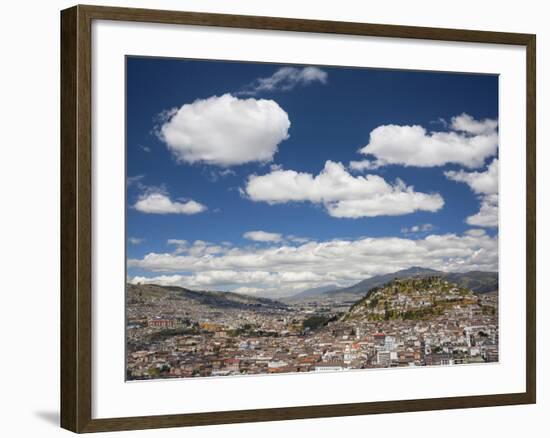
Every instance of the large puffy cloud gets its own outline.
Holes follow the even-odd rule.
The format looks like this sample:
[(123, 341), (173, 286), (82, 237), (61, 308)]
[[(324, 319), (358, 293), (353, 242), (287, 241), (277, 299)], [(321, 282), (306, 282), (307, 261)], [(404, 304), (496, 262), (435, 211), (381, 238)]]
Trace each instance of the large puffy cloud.
[(184, 105), (180, 108), (169, 113), (166, 120), (159, 130), (158, 134), (178, 161), (193, 163), (198, 162), (226, 167), (251, 162), (270, 162), (277, 151), (279, 143), (288, 138), (290, 123), (287, 113), (273, 100), (257, 99), (252, 98), (240, 99), (228, 94), (219, 97), (215, 96)]
[(407, 186), (400, 179), (393, 184), (388, 183), (381, 177), (376, 175), (354, 176), (349, 173), (341, 163), (327, 161), (323, 170), (317, 175), (276, 168), (269, 173), (261, 176), (251, 175), (248, 179), (244, 191), (248, 198), (254, 201), (275, 204), (291, 202), (309, 202), (319, 204), (323, 204), (329, 214), (334, 217), (354, 218), (387, 215), (401, 215), (420, 210), (435, 212), (440, 209), (444, 204), (442, 197), (435, 193), (431, 194), (415, 192), (413, 186)]
[(465, 183), (470, 187), (473, 192), (477, 194), (480, 201), (480, 208), (479, 212), (466, 218), (466, 222), (470, 225), (474, 226), (489, 227), (498, 227), (498, 159), (494, 159), (489, 165), (485, 171), (481, 172), (449, 171), (445, 172), (445, 176), (451, 180)]
[(181, 214), (190, 215), (200, 213), (208, 209), (202, 204), (193, 200), (189, 200), (184, 202), (174, 201), (166, 194), (161, 192), (149, 192), (142, 195), (134, 205), (135, 209), (143, 213), (156, 214)]
[(390, 164), (424, 167), (440, 166), (450, 163), (460, 164), (469, 168), (478, 168), (484, 165), (485, 159), (496, 154), (498, 144), (497, 121), (489, 119), (479, 121), (466, 114), (452, 118), (449, 131), (429, 132), (423, 127), (418, 125), (383, 125), (376, 128), (370, 133), (369, 143), (358, 151), (365, 155), (374, 157), (374, 160), (355, 161), (349, 164), (355, 170), (368, 169)]
[(380, 238), (339, 239), (321, 242), (312, 242), (296, 245), (278, 243), (265, 247), (250, 246), (238, 247), (200, 241), (189, 243), (182, 241), (174, 241), (183, 245), (178, 252), (166, 253), (150, 253), (139, 259), (130, 259), (127, 264), (131, 268), (138, 268), (154, 274), (130, 278), (132, 282), (171, 284), (198, 289), (237, 290), (243, 292), (262, 292), (277, 296), (291, 295), (307, 288), (331, 284), (348, 285), (374, 275), (391, 272), (412, 266), (424, 266), (449, 272), (475, 270), (498, 270), (498, 239), (481, 232), (469, 232), (463, 235), (449, 234), (427, 236), (422, 239), (414, 239), (390, 237)]
[(317, 82), (326, 84), (328, 75), (324, 70), (316, 67), (309, 66), (304, 68), (288, 67), (283, 67), (279, 69), (271, 76), (257, 79), (243, 88), (243, 89), (236, 94), (245, 95), (256, 95), (262, 92), (284, 91), (288, 91), (299, 85), (308, 85)]

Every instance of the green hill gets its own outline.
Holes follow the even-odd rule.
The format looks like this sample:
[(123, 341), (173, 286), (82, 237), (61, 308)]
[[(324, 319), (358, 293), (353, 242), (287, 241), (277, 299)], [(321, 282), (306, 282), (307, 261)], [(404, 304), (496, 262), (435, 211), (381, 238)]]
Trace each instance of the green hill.
[(336, 298), (341, 297), (350, 298), (362, 296), (366, 295), (370, 289), (383, 285), (395, 279), (415, 277), (423, 278), (436, 275), (446, 279), (458, 285), (469, 289), (478, 294), (492, 292), (498, 290), (498, 272), (472, 271), (461, 273), (449, 273), (428, 268), (416, 267), (412, 267), (407, 269), (381, 275), (374, 276), (349, 287), (331, 290), (323, 292), (322, 295)]
[(441, 315), (449, 308), (459, 306), (466, 306), (478, 303), (478, 297), (469, 289), (448, 281), (445, 277), (437, 276), (427, 276), (422, 278), (418, 277), (392, 280), (384, 285), (372, 288), (365, 297), (356, 302), (345, 316), (343, 320), (352, 320), (363, 319), (371, 321), (384, 320), (414, 320), (427, 319)]

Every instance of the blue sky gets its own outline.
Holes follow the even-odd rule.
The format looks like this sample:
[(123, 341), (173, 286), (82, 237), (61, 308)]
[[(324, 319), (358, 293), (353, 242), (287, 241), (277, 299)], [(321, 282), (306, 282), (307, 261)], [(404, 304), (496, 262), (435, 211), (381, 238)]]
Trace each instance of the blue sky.
[(497, 269), (498, 155), (498, 77), (489, 75), (403, 71), (319, 66), (306, 66), (128, 57), (127, 62), (127, 233), (128, 276), (131, 281), (146, 281), (190, 287), (282, 296), (325, 284), (349, 284), (375, 274), (420, 263), (444, 270)]

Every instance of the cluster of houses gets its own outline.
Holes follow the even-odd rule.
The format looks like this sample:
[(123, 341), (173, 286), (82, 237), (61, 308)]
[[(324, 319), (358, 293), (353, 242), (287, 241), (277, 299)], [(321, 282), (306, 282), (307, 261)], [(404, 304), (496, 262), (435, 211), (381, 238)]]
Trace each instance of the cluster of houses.
[[(128, 349), (127, 362), (127, 379), (146, 379), (162, 377), (199, 377), (256, 374), (334, 371), (388, 367), (456, 365), (460, 364), (494, 362), (498, 361), (498, 313), (483, 311), (480, 305), (450, 307), (443, 315), (428, 320), (350, 321), (336, 320), (316, 330), (304, 331), (300, 323), (308, 314), (291, 316), (278, 314), (259, 316), (242, 312), (224, 320), (199, 322), (195, 334), (178, 334), (177, 327), (182, 327), (180, 318), (152, 317), (138, 327), (129, 329), (134, 340), (151, 333), (173, 330), (175, 334), (147, 343), (135, 343), (135, 348)], [(485, 307), (497, 306), (496, 297), (486, 297)], [(248, 330), (236, 330), (246, 325)]]

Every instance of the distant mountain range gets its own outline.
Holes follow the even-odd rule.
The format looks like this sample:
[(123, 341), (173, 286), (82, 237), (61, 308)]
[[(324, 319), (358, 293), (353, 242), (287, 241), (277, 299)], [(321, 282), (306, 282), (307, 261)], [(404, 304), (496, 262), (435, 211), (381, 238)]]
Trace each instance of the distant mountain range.
[[(498, 272), (473, 271), (462, 273), (449, 273), (428, 268), (412, 267), (400, 271), (371, 277), (348, 287), (340, 288), (333, 284), (308, 289), (289, 297), (279, 298), (285, 302), (316, 299), (316, 297), (331, 298), (340, 301), (355, 301), (365, 296), (372, 288), (382, 286), (395, 279), (417, 277), (440, 276), (457, 285), (467, 288), (478, 294), (488, 293), (498, 290)], [(219, 308), (250, 309), (250, 310), (263, 308), (282, 309), (288, 306), (282, 302), (264, 296), (243, 294), (221, 291), (198, 291), (176, 286), (164, 286), (149, 284), (127, 284), (127, 300), (134, 301), (142, 299), (165, 298), (180, 300), (191, 300), (196, 303)]]
[(330, 284), (325, 286), (317, 287), (304, 290), (297, 294), (292, 296), (292, 299), (303, 299), (320, 295), (330, 291), (338, 290), (338, 286), (334, 284)]
[(223, 309), (227, 308), (247, 310), (268, 309), (287, 309), (286, 305), (278, 301), (266, 298), (257, 297), (230, 292), (208, 291), (197, 291), (175, 286), (163, 286), (151, 284), (127, 284), (126, 291), (127, 293), (126, 298), (129, 304), (133, 304), (143, 301), (150, 301), (155, 299), (184, 300), (190, 300), (197, 304)]
[(465, 287), (478, 294), (491, 292), (498, 290), (498, 272), (473, 271), (462, 273), (449, 273), (428, 268), (418, 267), (412, 267), (406, 269), (391, 273), (371, 277), (351, 286), (344, 288), (336, 288), (332, 289), (325, 287), (321, 287), (313, 289), (309, 289), (293, 296), (292, 299), (301, 300), (316, 297), (329, 297), (337, 299), (348, 299), (352, 300), (364, 296), (372, 288), (381, 286), (395, 279), (414, 277), (440, 276), (460, 286)]
[(467, 288), (478, 294), (489, 293), (498, 290), (498, 272), (474, 271), (469, 272), (461, 273), (451, 273), (444, 275), (446, 279), (459, 285)]

